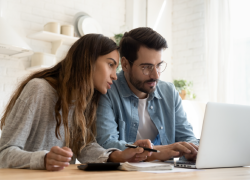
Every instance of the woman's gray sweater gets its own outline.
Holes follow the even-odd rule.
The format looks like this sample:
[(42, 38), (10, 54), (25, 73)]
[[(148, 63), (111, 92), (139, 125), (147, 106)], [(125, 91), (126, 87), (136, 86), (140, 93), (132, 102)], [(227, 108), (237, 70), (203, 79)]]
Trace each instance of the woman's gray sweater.
[[(55, 133), (56, 122), (54, 114), (55, 114), (55, 107), (58, 97), (55, 89), (44, 79), (39, 79), (37, 78), (30, 81), (25, 87), (21, 93), (5, 122), (0, 140), (0, 168), (20, 168), (41, 169), (45, 169), (44, 160), (45, 153), (48, 153), (53, 146), (65, 147), (64, 128), (61, 124), (60, 131), (62, 139), (60, 140), (56, 138)], [(81, 163), (92, 162), (106, 162), (111, 151), (116, 149), (110, 149), (106, 150), (96, 143), (91, 143), (83, 149), (78, 157), (74, 155), (70, 163), (74, 165), (76, 157)], [(69, 124), (72, 120), (72, 110), (69, 111)]]

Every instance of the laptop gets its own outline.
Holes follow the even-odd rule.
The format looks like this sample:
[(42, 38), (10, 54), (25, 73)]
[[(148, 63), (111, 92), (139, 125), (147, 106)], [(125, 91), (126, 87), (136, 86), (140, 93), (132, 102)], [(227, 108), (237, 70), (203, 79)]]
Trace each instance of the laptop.
[(195, 168), (216, 168), (229, 167), (250, 166), (250, 106), (218, 103), (214, 103), (210, 102), (208, 104), (207, 102), (204, 118), (201, 136), (199, 148), (197, 156), (196, 162), (184, 161), (175, 161), (174, 164), (176, 167)]

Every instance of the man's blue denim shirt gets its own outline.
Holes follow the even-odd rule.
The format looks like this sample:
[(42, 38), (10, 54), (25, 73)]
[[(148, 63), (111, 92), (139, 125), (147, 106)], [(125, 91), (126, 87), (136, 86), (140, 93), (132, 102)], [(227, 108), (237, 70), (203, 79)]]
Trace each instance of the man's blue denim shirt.
[[(138, 107), (138, 98), (130, 89), (124, 76), (123, 70), (117, 74), (118, 80), (113, 82), (113, 84), (106, 94), (101, 96), (98, 106), (97, 113), (97, 142), (106, 149), (111, 148), (117, 148), (122, 150), (126, 149), (125, 144), (129, 143), (133, 144), (136, 140), (137, 132), (139, 124)], [(172, 83), (164, 82), (159, 80), (155, 91), (149, 95), (147, 107), (148, 112), (158, 131), (161, 144), (164, 145), (170, 144), (181, 141), (191, 142), (195, 144), (199, 144), (193, 133), (192, 125), (187, 121), (187, 117), (182, 105), (182, 101), (177, 91)]]

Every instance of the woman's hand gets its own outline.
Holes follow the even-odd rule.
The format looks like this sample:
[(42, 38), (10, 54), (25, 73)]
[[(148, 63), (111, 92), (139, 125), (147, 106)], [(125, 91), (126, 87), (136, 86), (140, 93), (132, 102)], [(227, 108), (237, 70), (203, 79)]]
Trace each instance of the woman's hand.
[(49, 153), (47, 153), (44, 159), (45, 161), (45, 166), (47, 170), (52, 171), (59, 171), (63, 169), (69, 165), (69, 161), (70, 161), (73, 154), (70, 148), (65, 147), (61, 148), (57, 146), (53, 146), (55, 147), (52, 147)]
[(143, 148), (140, 147), (143, 147), (152, 148), (151, 141), (147, 139), (148, 140), (139, 140), (134, 143), (134, 145), (141, 146), (137, 148), (128, 148), (123, 151), (115, 151), (110, 154), (108, 161), (113, 162), (127, 162), (125, 161), (132, 162), (137, 162), (145, 160), (149, 156), (151, 156), (152, 152), (146, 151), (145, 152)]

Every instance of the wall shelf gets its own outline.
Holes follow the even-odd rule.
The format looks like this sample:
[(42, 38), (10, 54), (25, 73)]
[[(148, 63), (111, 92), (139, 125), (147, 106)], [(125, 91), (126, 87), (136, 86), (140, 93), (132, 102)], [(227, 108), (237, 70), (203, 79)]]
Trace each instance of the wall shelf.
[(50, 67), (45, 65), (42, 65), (38, 66), (33, 66), (25, 69), (28, 71), (32, 71), (31, 72), (39, 70), (46, 68), (48, 68)]
[(67, 45), (71, 45), (79, 39), (78, 37), (73, 37), (60, 34), (53, 33), (45, 31), (41, 31), (29, 35), (26, 37), (33, 39), (44, 41), (51, 42), (52, 44), (52, 54), (56, 54), (57, 51), (59, 47), (63, 44)]
[[(49, 42), (53, 43), (52, 44), (51, 55), (52, 53), (55, 57), (57, 50), (58, 52), (59, 47), (63, 45), (63, 44), (71, 46), (72, 45), (80, 38), (76, 37), (73, 37), (60, 34), (58, 34), (46, 31), (41, 31), (34, 33), (27, 36), (28, 38), (38, 40)], [(51, 66), (51, 65), (48, 61), (44, 60), (40, 60), (40, 63), (36, 63), (36, 66), (32, 66), (28, 68), (27, 69), (27, 70), (32, 71), (38, 70), (42, 68), (52, 67)], [(33, 62), (34, 60), (32, 59), (31, 61)], [(46, 54), (45, 52), (44, 54)]]

